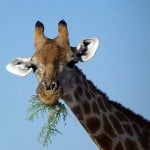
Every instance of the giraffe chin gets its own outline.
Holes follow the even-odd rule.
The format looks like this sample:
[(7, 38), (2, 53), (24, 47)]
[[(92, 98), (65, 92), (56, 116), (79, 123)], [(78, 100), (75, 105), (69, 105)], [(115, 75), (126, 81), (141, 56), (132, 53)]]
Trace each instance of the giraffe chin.
[(55, 105), (57, 103), (58, 99), (58, 97), (56, 97), (53, 93), (51, 96), (46, 94), (47, 93), (42, 93), (44, 94), (38, 94), (39, 98), (41, 102), (47, 105)]

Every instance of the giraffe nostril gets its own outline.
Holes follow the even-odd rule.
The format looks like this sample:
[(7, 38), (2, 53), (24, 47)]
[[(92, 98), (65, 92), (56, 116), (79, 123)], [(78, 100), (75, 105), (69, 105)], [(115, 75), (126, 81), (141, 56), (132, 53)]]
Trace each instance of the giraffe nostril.
[(58, 88), (58, 86), (56, 82), (51, 82), (45, 81), (44, 83), (46, 91), (47, 90), (57, 90)]
[(51, 90), (53, 90), (57, 89), (57, 83), (56, 82), (52, 82), (51, 85)]
[(45, 84), (46, 90), (50, 90), (50, 83), (49, 82), (45, 82)]

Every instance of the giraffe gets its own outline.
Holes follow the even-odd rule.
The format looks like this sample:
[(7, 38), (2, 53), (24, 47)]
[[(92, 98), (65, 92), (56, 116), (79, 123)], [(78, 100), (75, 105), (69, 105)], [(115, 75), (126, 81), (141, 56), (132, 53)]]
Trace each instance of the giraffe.
[(99, 40), (97, 38), (85, 39), (83, 40), (75, 47), (70, 46), (69, 37), (66, 21), (62, 20), (58, 23), (58, 36), (53, 39), (47, 38), (44, 34), (44, 25), (39, 21), (36, 22), (35, 27), (34, 40), (35, 48), (35, 52), (32, 57), (26, 58), (18, 58), (13, 61), (6, 66), (6, 69), (12, 73), (21, 76), (25, 76), (33, 71), (38, 79), (39, 84), (36, 91), (42, 102), (48, 105), (52, 105), (56, 103), (61, 97), (73, 112), (79, 121), (88, 133), (99, 149), (106, 150), (150, 150), (150, 122), (141, 116), (126, 108), (120, 104), (116, 102), (109, 99), (106, 94), (97, 88), (91, 81), (87, 79), (83, 72), (77, 67), (76, 63), (81, 62), (87, 61), (94, 56), (99, 44)]

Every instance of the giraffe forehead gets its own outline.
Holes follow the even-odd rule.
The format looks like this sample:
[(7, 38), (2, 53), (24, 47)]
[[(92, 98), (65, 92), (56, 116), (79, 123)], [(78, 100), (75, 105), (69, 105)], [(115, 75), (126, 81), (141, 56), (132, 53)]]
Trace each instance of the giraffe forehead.
[(57, 63), (57, 61), (61, 62), (65, 62), (63, 63), (67, 62), (68, 55), (68, 51), (63, 47), (60, 46), (55, 43), (49, 43), (45, 45), (41, 48), (41, 49), (35, 52), (32, 58), (33, 62), (37, 63), (41, 62), (40, 63), (44, 64), (55, 63), (53, 64)]

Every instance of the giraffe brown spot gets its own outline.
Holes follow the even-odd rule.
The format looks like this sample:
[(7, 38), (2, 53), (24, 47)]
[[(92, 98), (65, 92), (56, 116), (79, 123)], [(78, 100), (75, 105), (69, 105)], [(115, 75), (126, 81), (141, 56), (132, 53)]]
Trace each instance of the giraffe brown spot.
[(103, 101), (99, 96), (97, 100), (97, 101), (99, 105), (99, 106), (105, 113), (107, 111), (103, 103)]
[(114, 127), (119, 134), (123, 134), (124, 132), (120, 124), (120, 123), (115, 116), (111, 115), (110, 114), (110, 119)]
[(95, 94), (92, 90), (91, 93), (91, 94), (94, 99), (96, 98)]
[(102, 134), (98, 136), (94, 136), (94, 137), (99, 145), (100, 145), (102, 149), (112, 150), (112, 139), (110, 139), (106, 134)]
[(88, 89), (84, 89), (85, 93), (86, 96), (88, 100), (92, 99), (92, 97), (90, 93), (88, 93), (90, 92), (86, 90)]
[(84, 112), (87, 114), (89, 114), (91, 111), (90, 104), (86, 101), (84, 101), (82, 105), (83, 107)]
[(79, 120), (83, 120), (83, 116), (80, 106), (77, 106), (73, 108), (72, 109), (74, 113), (78, 118)]
[(141, 137), (142, 135), (142, 134), (139, 127), (134, 123), (132, 125), (137, 135), (137, 136)]
[(100, 125), (100, 120), (97, 118), (89, 118), (91, 119), (87, 119), (86, 123), (89, 130), (93, 133), (94, 133), (99, 129), (101, 124)]
[(104, 104), (106, 108), (107, 109), (111, 112), (113, 108), (112, 104), (110, 103), (108, 103), (110, 102), (106, 100)]
[[(76, 76), (76, 78), (74, 78), (75, 84), (77, 84), (81, 83), (81, 81), (79, 77), (80, 76)], [(78, 74), (78, 73), (77, 72), (77, 74)]]
[(122, 144), (120, 142), (116, 145), (115, 150), (123, 150)]
[[(88, 88), (89, 86), (89, 85), (86, 79), (81, 79), (83, 82), (84, 86)], [(81, 82), (80, 80), (79, 84)]]
[(74, 94), (75, 97), (77, 101), (80, 101), (80, 98), (83, 94), (83, 89), (79, 86), (78, 86), (75, 91)]
[(94, 100), (92, 103), (93, 112), (99, 114), (100, 110), (99, 109), (96, 102)]
[(123, 121), (127, 122), (128, 120), (126, 116), (122, 113), (118, 111), (116, 113), (117, 118), (121, 121)]
[(114, 132), (112, 127), (110, 123), (105, 115), (103, 115), (104, 129), (107, 134), (113, 138), (117, 136), (116, 135)]
[(133, 135), (133, 132), (130, 125), (123, 125), (123, 126), (125, 130), (129, 135)]
[(76, 90), (78, 91), (78, 93), (80, 96), (83, 95), (83, 90), (81, 86), (78, 86)]
[(144, 150), (145, 150), (149, 149), (150, 145), (150, 138), (149, 140), (150, 136), (149, 134), (148, 136), (146, 132), (143, 138), (143, 136), (139, 137), (138, 138), (138, 139)]
[(137, 144), (132, 140), (130, 139), (126, 139), (125, 142), (125, 146), (127, 150), (138, 150)]
[(134, 123), (132, 125), (136, 134), (137, 134), (138, 139), (143, 148), (147, 150), (148, 148), (149, 150), (150, 144), (150, 132), (148, 132), (145, 130), (140, 129), (138, 125)]

